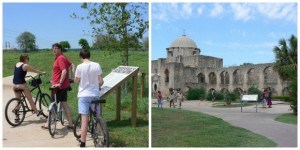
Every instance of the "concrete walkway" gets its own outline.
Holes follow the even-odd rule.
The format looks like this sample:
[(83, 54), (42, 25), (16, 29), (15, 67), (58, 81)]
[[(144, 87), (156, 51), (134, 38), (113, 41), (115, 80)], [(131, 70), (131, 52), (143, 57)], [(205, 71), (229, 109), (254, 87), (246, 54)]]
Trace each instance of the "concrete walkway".
[[(3, 78), (3, 87), (2, 114), (2, 133), (3, 137), (2, 141), (3, 147), (43, 147), (41, 148), (50, 147), (79, 147), (79, 143), (74, 136), (72, 130), (68, 130), (66, 126), (62, 126), (60, 122), (57, 122), (57, 132), (53, 139), (47, 130), (40, 128), (47, 120), (43, 117), (37, 117), (35, 114), (29, 113), (26, 114), (24, 122), (20, 126), (14, 127), (8, 124), (5, 118), (5, 114), (4, 112), (6, 104), (8, 100), (14, 97), (14, 94), (12, 88), (12, 76)], [(90, 134), (88, 134), (87, 139), (87, 147), (94, 147)], [(27, 75), (32, 74), (28, 72)]]
[[(264, 136), (271, 139), (278, 144), (277, 147), (297, 147), (297, 125), (288, 124), (279, 122), (274, 120), (277, 116), (287, 113), (292, 113), (292, 111), (288, 103), (274, 101), (273, 104), (274, 104), (272, 108), (262, 108), (261, 105), (258, 105), (258, 110), (257, 114), (254, 106), (243, 107), (243, 111), (242, 113), (240, 107), (232, 108), (216, 108), (212, 107), (213, 102), (201, 101), (184, 101), (182, 104), (182, 109), (205, 113), (220, 118), (229, 123), (235, 126), (247, 129), (253, 132)], [(163, 105), (164, 108), (169, 108), (169, 102), (165, 101), (164, 100)], [(152, 108), (153, 107), (157, 107), (157, 104), (153, 104), (157, 100), (152, 100)]]

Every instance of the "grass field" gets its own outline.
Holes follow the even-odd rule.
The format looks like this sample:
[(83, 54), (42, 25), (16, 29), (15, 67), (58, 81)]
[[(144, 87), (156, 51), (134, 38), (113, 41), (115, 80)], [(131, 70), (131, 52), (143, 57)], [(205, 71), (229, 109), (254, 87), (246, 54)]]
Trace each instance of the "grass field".
[(152, 108), (152, 147), (274, 147), (277, 145), (273, 141), (263, 136), (254, 133), (242, 128), (232, 126), (226, 122), (221, 119), (201, 113), (183, 110), (168, 109), (164, 109)]
[(297, 115), (291, 114), (285, 114), (281, 115), (275, 118), (275, 120), (281, 122), (290, 124), (294, 124), (297, 125)]
[[(127, 93), (122, 86), (121, 101), (122, 108), (121, 115), (121, 121), (115, 121), (116, 98), (114, 93), (108, 95), (106, 98), (107, 101), (103, 108), (103, 115), (108, 124), (108, 128), (109, 127), (112, 146), (119, 147), (148, 147), (148, 97), (141, 98), (140, 94), (140, 76), (138, 79), (138, 116), (137, 127), (135, 128), (131, 127), (131, 102), (130, 81), (127, 87), (128, 87), (129, 91)], [(54, 54), (50, 51), (41, 51), (39, 52), (35, 52), (29, 53), (30, 60), (29, 64), (35, 68), (46, 72), (46, 75), (42, 77), (43, 82), (51, 80), (51, 72), (54, 59)], [(91, 51), (91, 60), (100, 63), (103, 71), (103, 78), (114, 68), (121, 65), (121, 60), (119, 52), (116, 52), (112, 55), (107, 55), (100, 51)], [(148, 52), (134, 51), (129, 51), (129, 65), (136, 66), (140, 67), (139, 73), (140, 72), (146, 73), (145, 82), (145, 91), (148, 91)], [(19, 61), (19, 57), (21, 53), (15, 52), (3, 52), (3, 77), (9, 76), (13, 75), (13, 71), (15, 63)], [(73, 90), (68, 93), (68, 102), (71, 108), (72, 114), (74, 120), (78, 113), (77, 102), (77, 94), (78, 84), (72, 84), (72, 88)], [(79, 51), (72, 51), (64, 53), (76, 66), (81, 63), (79, 57)], [(50, 93), (49, 90), (50, 84), (42, 84), (41, 86), (43, 91)], [(148, 96), (147, 92), (145, 95)]]

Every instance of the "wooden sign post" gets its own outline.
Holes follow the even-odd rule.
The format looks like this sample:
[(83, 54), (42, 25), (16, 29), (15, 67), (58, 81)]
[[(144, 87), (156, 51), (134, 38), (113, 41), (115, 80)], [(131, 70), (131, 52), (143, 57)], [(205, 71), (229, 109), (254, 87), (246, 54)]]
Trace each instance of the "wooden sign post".
[(127, 81), (132, 77), (133, 84), (132, 93), (132, 105), (131, 122), (132, 126), (136, 127), (137, 117), (136, 118), (137, 108), (137, 83), (139, 67), (129, 66), (119, 66), (106, 76), (103, 78), (104, 82), (102, 86), (99, 94), (100, 98), (104, 98), (105, 96), (114, 90), (116, 90), (116, 120), (120, 120), (121, 110), (121, 85), (125, 83)]

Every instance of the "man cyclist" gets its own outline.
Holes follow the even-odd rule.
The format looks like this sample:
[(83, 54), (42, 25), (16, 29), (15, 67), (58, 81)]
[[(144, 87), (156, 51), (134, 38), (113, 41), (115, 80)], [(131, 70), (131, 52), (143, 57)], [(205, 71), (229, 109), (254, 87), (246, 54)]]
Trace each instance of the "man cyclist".
[[(80, 147), (85, 147), (87, 131), (88, 121), (89, 108), (92, 100), (99, 99), (99, 89), (103, 84), (104, 82), (102, 76), (102, 70), (99, 64), (100, 63), (93, 62), (89, 60), (90, 58), (90, 52), (87, 50), (81, 50), (79, 54), (82, 63), (78, 65), (75, 74), (74, 82), (79, 83), (78, 90), (78, 104), (79, 114), (81, 114), (82, 125), (81, 126), (81, 132)], [(100, 105), (98, 105), (97, 111), (97, 115), (101, 114), (100, 113)]]
[[(71, 66), (73, 76), (75, 71), (75, 66), (66, 56), (62, 54), (62, 47), (60, 44), (56, 43), (52, 45), (53, 53), (56, 55), (55, 60), (53, 65), (52, 76), (52, 87), (59, 87), (59, 89), (56, 94), (56, 96), (57, 100), (61, 102), (62, 108), (64, 109), (67, 119), (69, 123), (68, 129), (72, 129), (73, 128), (73, 124), (70, 109), (67, 103), (67, 92), (70, 88), (69, 75), (69, 69)], [(50, 128), (48, 126), (49, 118), (48, 118), (46, 123), (45, 124), (42, 128), (46, 129)]]

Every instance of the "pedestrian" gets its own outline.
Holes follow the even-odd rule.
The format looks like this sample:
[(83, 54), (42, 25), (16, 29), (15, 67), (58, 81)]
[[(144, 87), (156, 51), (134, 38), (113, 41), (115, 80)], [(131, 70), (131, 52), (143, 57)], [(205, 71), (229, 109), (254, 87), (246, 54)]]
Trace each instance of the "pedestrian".
[(179, 108), (177, 109), (181, 109), (181, 105), (183, 100), (183, 95), (181, 91), (181, 89), (178, 89), (176, 96), (177, 101), (179, 104)]
[(266, 108), (266, 105), (267, 101), (266, 103), (267, 93), (268, 95), (267, 90), (266, 88), (262, 94), (262, 107), (265, 108)]
[(161, 107), (162, 109), (162, 95), (161, 91), (158, 91), (157, 96), (158, 104), (158, 108)]
[[(99, 63), (93, 62), (89, 60), (90, 58), (90, 52), (87, 50), (81, 50), (79, 54), (82, 63), (78, 65), (75, 74), (74, 82), (79, 83), (78, 90), (78, 111), (80, 115), (81, 113), (81, 132), (80, 147), (85, 147), (86, 143), (86, 137), (87, 133), (88, 123), (89, 107), (93, 108), (95, 106), (92, 106), (91, 101), (99, 99), (99, 90), (101, 86), (102, 86), (104, 82), (102, 76), (102, 70)], [(98, 105), (97, 112), (97, 117), (99, 117), (100, 113), (100, 105)]]
[[(40, 74), (45, 74), (45, 72), (40, 71), (32, 67), (28, 64), (29, 60), (29, 55), (24, 53), (20, 55), (19, 62), (17, 62), (14, 69), (13, 86), (14, 93), (16, 98), (21, 99), (21, 92), (16, 89), (21, 89), (25, 95), (30, 105), (33, 110), (37, 115), (38, 116), (43, 113), (43, 110), (37, 110), (36, 106), (32, 98), (31, 92), (29, 87), (27, 85), (25, 79), (27, 72), (28, 71), (34, 72)], [(19, 120), (19, 116), (16, 116), (16, 117), (15, 121), (18, 122)]]
[(211, 90), (212, 102), (215, 102), (215, 90), (213, 89)]
[[(69, 91), (71, 87), (70, 88), (69, 74), (69, 70), (71, 67), (72, 73), (73, 76), (75, 71), (75, 66), (62, 52), (62, 47), (60, 44), (56, 43), (52, 45), (52, 49), (55, 56), (54, 62), (53, 64), (52, 77), (51, 81), (52, 87), (58, 87), (59, 89), (56, 94), (56, 96), (57, 100), (61, 102), (62, 107), (65, 112), (69, 125), (66, 127), (69, 129), (73, 129), (73, 125), (70, 108), (67, 102), (67, 91)], [(42, 127), (43, 129), (47, 129), (49, 128), (48, 124), (49, 120), (49, 117), (46, 122)], [(51, 95), (52, 97), (55, 95)], [(53, 100), (53, 99), (54, 98), (50, 99)]]
[(272, 103), (272, 94), (270, 86), (267, 91), (268, 92), (267, 97), (266, 96), (268, 108), (273, 108), (271, 107)]
[(174, 104), (175, 99), (174, 101), (175, 97), (172, 87), (170, 90), (169, 88), (169, 93), (170, 91), (169, 96), (169, 98), (168, 96), (170, 103), (170, 109), (173, 104), (173, 108), (175, 108), (175, 102)]

